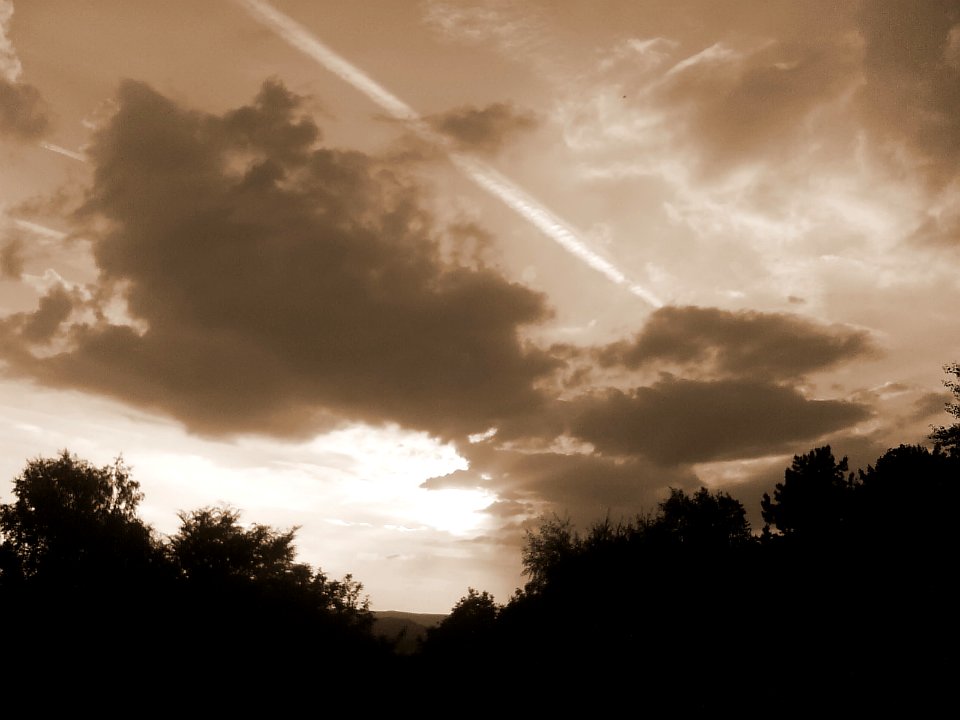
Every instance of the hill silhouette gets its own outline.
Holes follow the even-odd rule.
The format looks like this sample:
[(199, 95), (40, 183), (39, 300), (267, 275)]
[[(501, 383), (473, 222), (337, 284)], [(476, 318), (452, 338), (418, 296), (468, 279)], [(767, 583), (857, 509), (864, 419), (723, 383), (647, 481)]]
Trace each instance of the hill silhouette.
[(422, 641), (426, 638), (428, 630), (442, 622), (449, 615), (445, 614), (414, 613), (399, 611), (374, 611), (374, 620), (373, 629), (374, 635), (384, 638), (390, 642), (395, 652), (404, 655), (409, 655), (417, 652)]

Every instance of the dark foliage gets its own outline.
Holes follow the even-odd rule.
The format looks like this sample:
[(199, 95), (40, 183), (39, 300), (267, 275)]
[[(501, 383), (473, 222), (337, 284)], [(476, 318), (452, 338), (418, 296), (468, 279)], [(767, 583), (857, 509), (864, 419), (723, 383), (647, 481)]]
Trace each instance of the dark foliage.
[(491, 651), (494, 647), (492, 640), (500, 608), (491, 594), (485, 591), (479, 592), (472, 588), (468, 588), (468, 593), (458, 601), (446, 618), (436, 626), (428, 629), (421, 651), (428, 656), (441, 656), (445, 661), (454, 656), (475, 663), (482, 657), (492, 661)]
[(391, 657), (387, 646), (371, 634), (373, 618), (360, 584), (349, 575), (337, 581), (295, 559), (295, 529), (281, 531), (262, 525), (242, 526), (239, 512), (229, 508), (205, 508), (181, 514), (181, 529), (170, 539), (160, 539), (137, 517), (140, 489), (122, 460), (100, 469), (63, 451), (57, 458), (32, 460), (13, 482), (14, 502), (0, 506), (0, 610), (8, 621), (0, 667), (7, 679), (28, 678), (40, 667), (44, 678), (82, 696), (108, 679), (116, 702), (129, 701), (143, 693), (154, 695), (171, 684), (202, 699), (212, 697), (221, 684), (244, 688), (245, 702), (271, 695), (291, 683), (311, 680), (314, 687), (341, 688), (360, 666), (371, 672), (386, 674)]
[(148, 528), (135, 515), (142, 496), (126, 465), (119, 459), (112, 465), (98, 468), (63, 451), (58, 457), (32, 460), (14, 481), (15, 503), (0, 505), (0, 527), (7, 555), (3, 573), (4, 582), (26, 579), (70, 585), (81, 585), (106, 582), (119, 574), (141, 576), (160, 558)]
[[(552, 516), (527, 533), (522, 559), (528, 582), (505, 606), (496, 609), (491, 598), (471, 590), (458, 604), (449, 619), (450, 635), (469, 640), (441, 644), (443, 624), (426, 644), (423, 658), (431, 672), (453, 687), (460, 687), (466, 678), (480, 677), (495, 663), (502, 692), (527, 698), (522, 681), (534, 669), (550, 679), (550, 688), (537, 693), (530, 710), (560, 709), (589, 697), (591, 712), (619, 710), (626, 697), (638, 708), (679, 712), (696, 710), (715, 689), (724, 706), (735, 707), (749, 688), (720, 688), (719, 682), (700, 682), (699, 691), (691, 692), (685, 687), (698, 668), (733, 667), (746, 656), (742, 628), (753, 608), (747, 572), (760, 545), (751, 533), (741, 504), (727, 494), (701, 489), (692, 494), (674, 488), (654, 515), (616, 524), (606, 518), (581, 535), (568, 519)], [(462, 652), (469, 644), (475, 651)]]
[(772, 500), (766, 492), (761, 503), (762, 515), (765, 522), (787, 536), (798, 536), (809, 542), (831, 542), (846, 530), (852, 509), (854, 477), (848, 470), (847, 458), (836, 461), (829, 445), (811, 451), (801, 456), (794, 456), (791, 467), (786, 470), (783, 483), (777, 483)]
[(944, 385), (951, 390), (955, 401), (946, 405), (946, 411), (958, 420), (950, 426), (939, 426), (934, 429), (930, 437), (938, 447), (955, 457), (960, 455), (960, 363), (953, 363), (944, 366), (944, 372), (953, 375), (955, 379), (945, 381)]

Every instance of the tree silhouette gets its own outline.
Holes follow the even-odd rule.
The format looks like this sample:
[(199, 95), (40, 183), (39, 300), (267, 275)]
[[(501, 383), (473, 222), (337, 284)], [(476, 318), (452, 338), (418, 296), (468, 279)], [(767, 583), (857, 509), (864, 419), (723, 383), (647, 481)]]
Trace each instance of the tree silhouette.
[[(616, 523), (605, 517), (581, 535), (568, 520), (553, 515), (526, 533), (521, 555), (529, 581), (497, 614), (492, 630), (486, 634), (505, 677), (525, 677), (531, 667), (552, 680), (557, 692), (554, 708), (563, 710), (565, 693), (590, 698), (592, 711), (619, 710), (622, 687), (632, 687), (644, 709), (661, 715), (733, 708), (742, 696), (736, 692), (748, 681), (749, 654), (760, 642), (748, 632), (760, 594), (750, 592), (755, 543), (742, 504), (727, 494), (702, 488), (693, 493), (673, 488), (652, 514)], [(692, 677), (693, 667), (708, 669), (703, 676)], [(460, 601), (469, 606), (476, 595)]]
[[(31, 459), (13, 483), (14, 502), (0, 505), (0, 532), (3, 538), (4, 571), (0, 591), (0, 612), (13, 620), (5, 628), (0, 670), (11, 686), (41, 668), (44, 680), (64, 692), (85, 693), (108, 673), (116, 695), (133, 690), (133, 681), (149, 659), (146, 648), (156, 653), (157, 638), (173, 636), (165, 620), (167, 610), (165, 584), (170, 578), (160, 546), (136, 512), (142, 494), (122, 459), (99, 468), (63, 450), (57, 457)], [(104, 658), (129, 658), (132, 662), (101, 665), (90, 656), (94, 651)], [(144, 623), (145, 618), (158, 618), (159, 622)]]
[(493, 646), (493, 637), (500, 608), (491, 594), (485, 591), (479, 592), (471, 587), (452, 609), (450, 614), (438, 625), (428, 629), (422, 650), (429, 655), (440, 655), (446, 658), (453, 656), (469, 659), (470, 664), (482, 664)]
[(3, 537), (7, 558), (7, 572), (18, 572), (26, 579), (50, 582), (82, 583), (99, 582), (142, 572), (160, 558), (150, 530), (136, 515), (137, 507), (142, 497), (138, 483), (131, 478), (129, 469), (119, 457), (112, 465), (96, 467), (64, 450), (57, 457), (33, 459), (13, 482), (14, 503), (0, 505), (0, 533)]
[(752, 541), (750, 526), (743, 505), (728, 494), (720, 491), (712, 493), (704, 486), (690, 496), (681, 489), (671, 489), (669, 497), (659, 504), (659, 514), (649, 525), (649, 531), (677, 544), (705, 549), (723, 549), (742, 545)]
[(957, 379), (944, 381), (944, 385), (951, 390), (956, 402), (946, 404), (946, 411), (959, 421), (949, 426), (940, 426), (935, 428), (931, 434), (930, 439), (934, 441), (935, 445), (943, 449), (949, 454), (955, 457), (960, 456), (960, 363), (953, 363), (944, 366), (944, 371), (952, 375)]
[(169, 541), (170, 554), (183, 577), (200, 583), (238, 579), (254, 582), (293, 576), (308, 568), (294, 564), (295, 550), (293, 544), (296, 528), (281, 533), (265, 525), (255, 524), (248, 529), (241, 527), (239, 510), (227, 507), (209, 507), (180, 513), (181, 528)]
[(837, 461), (828, 445), (794, 457), (791, 467), (785, 470), (784, 483), (776, 483), (773, 498), (765, 492), (761, 504), (762, 516), (768, 527), (773, 526), (783, 534), (805, 540), (820, 541), (832, 538), (844, 529), (850, 515), (854, 483), (853, 476), (848, 470), (847, 457)]
[(524, 574), (529, 577), (526, 590), (535, 591), (544, 588), (552, 577), (576, 552), (579, 544), (579, 538), (569, 518), (562, 519), (555, 515), (550, 518), (544, 518), (537, 529), (526, 531), (521, 557)]
[(297, 596), (313, 609), (337, 616), (349, 624), (365, 626), (372, 622), (368, 599), (362, 595), (363, 586), (349, 574), (342, 580), (332, 580), (324, 573), (296, 560), (295, 538), (298, 528), (280, 531), (262, 524), (241, 525), (240, 512), (233, 508), (223, 506), (205, 508), (180, 513), (181, 528), (168, 542), (168, 552), (182, 579), (196, 586), (221, 585), (235, 590), (238, 584)]

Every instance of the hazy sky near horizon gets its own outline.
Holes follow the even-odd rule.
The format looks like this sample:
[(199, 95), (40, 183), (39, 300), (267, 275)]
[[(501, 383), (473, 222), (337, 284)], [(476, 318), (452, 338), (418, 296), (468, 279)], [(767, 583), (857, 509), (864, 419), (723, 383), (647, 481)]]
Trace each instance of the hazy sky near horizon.
[(0, 477), (13, 479), (28, 458), (66, 448), (100, 465), (122, 452), (146, 494), (141, 514), (161, 532), (175, 532), (177, 511), (225, 501), (249, 521), (299, 527), (299, 556), (335, 576), (350, 572), (364, 584), (375, 608), (445, 613), (472, 585), (504, 601), (521, 582), (519, 550), (523, 529), (545, 512), (565, 513), (580, 523), (652, 510), (670, 487), (724, 489), (744, 501), (757, 526), (759, 496), (781, 477), (792, 456), (826, 443), (861, 467), (895, 444), (923, 442), (932, 425), (946, 423), (942, 365), (960, 358), (960, 4), (954, 1), (622, 0), (366, 0), (362, 2), (295, 0), (0, 0)]

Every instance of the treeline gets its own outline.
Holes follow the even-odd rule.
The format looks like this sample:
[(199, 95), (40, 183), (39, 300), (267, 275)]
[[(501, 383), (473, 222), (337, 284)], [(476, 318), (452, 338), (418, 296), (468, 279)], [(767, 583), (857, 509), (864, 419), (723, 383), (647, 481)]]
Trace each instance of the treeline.
[(301, 679), (325, 685), (363, 666), (374, 672), (391, 660), (390, 648), (372, 635), (373, 616), (360, 584), (348, 575), (339, 581), (295, 559), (295, 528), (284, 532), (260, 524), (244, 526), (236, 509), (212, 506), (180, 514), (181, 528), (169, 538), (158, 535), (136, 515), (142, 493), (122, 461), (99, 468), (64, 451), (58, 457), (33, 459), (13, 482), (14, 501), (0, 506), (0, 618), (4, 652), (0, 657), (0, 677), (51, 682), (57, 692), (82, 693), (107, 684), (115, 702), (167, 690), (238, 699), (225, 689), (243, 689), (246, 699)]
[[(483, 678), (524, 701), (531, 710), (562, 710), (587, 698), (592, 714), (602, 710), (653, 713), (657, 717), (728, 713), (812, 716), (906, 713), (913, 717), (931, 715), (956, 704), (959, 630), (956, 588), (960, 557), (960, 423), (933, 431), (933, 449), (901, 444), (856, 473), (826, 445), (794, 458), (783, 479), (761, 502), (763, 529), (753, 533), (741, 503), (724, 492), (673, 490), (653, 514), (621, 523), (603, 518), (584, 534), (557, 516), (527, 534), (522, 560), (528, 583), (502, 606), (488, 593), (470, 589), (440, 626), (430, 631), (421, 652), (429, 671), (453, 688)], [(532, 683), (534, 673), (548, 679), (549, 685)], [(960, 380), (960, 364), (945, 368)], [(960, 403), (947, 407), (960, 420)], [(947, 383), (959, 401), (960, 386)]]
[(587, 693), (614, 710), (626, 693), (647, 711), (691, 713), (753, 710), (781, 714), (787, 711), (863, 713), (899, 705), (906, 710), (934, 709), (956, 690), (958, 626), (956, 585), (960, 545), (957, 515), (960, 498), (960, 456), (917, 446), (899, 446), (854, 476), (825, 446), (795, 458), (783, 481), (763, 503), (764, 532), (752, 535), (742, 504), (723, 492), (673, 490), (653, 515), (615, 524), (605, 518), (581, 535), (567, 521), (555, 517), (528, 534), (522, 558), (529, 582), (501, 607), (489, 593), (469, 590), (439, 627), (430, 630), (422, 649), (424, 661), (449, 684), (493, 670), (522, 693), (532, 667), (548, 674), (557, 689), (544, 700), (560, 704)]
[[(677, 716), (735, 711), (782, 715), (882, 712), (896, 707), (912, 715), (927, 714), (954, 700), (958, 630), (955, 582), (959, 551), (960, 422), (932, 433), (932, 448), (902, 444), (855, 473), (827, 445), (798, 456), (760, 505), (765, 526), (755, 533), (740, 502), (725, 492), (672, 490), (653, 513), (623, 521), (603, 519), (584, 532), (556, 516), (527, 532), (522, 557), (527, 584), (502, 606), (487, 592), (470, 589), (441, 624), (430, 630), (414, 656), (401, 655), (374, 632), (374, 616), (358, 582), (350, 576), (337, 580), (295, 558), (295, 532), (244, 524), (233, 508), (213, 507), (182, 513), (180, 529), (170, 537), (157, 536), (136, 514), (142, 494), (122, 461), (98, 468), (67, 453), (30, 461), (13, 483), (14, 501), (0, 505), (0, 617), (3, 645), (0, 678), (69, 686), (76, 694), (107, 684), (115, 701), (154, 697), (164, 688), (212, 697), (242, 705), (256, 700), (287, 706), (309, 691), (326, 711), (335, 696), (345, 705), (430, 708), (439, 698), (461, 698), (472, 712), (508, 701), (521, 713), (573, 708)], [(947, 408), (960, 421), (960, 403)], [(960, 380), (960, 364), (946, 368)], [(948, 382), (958, 402), (960, 387)]]

